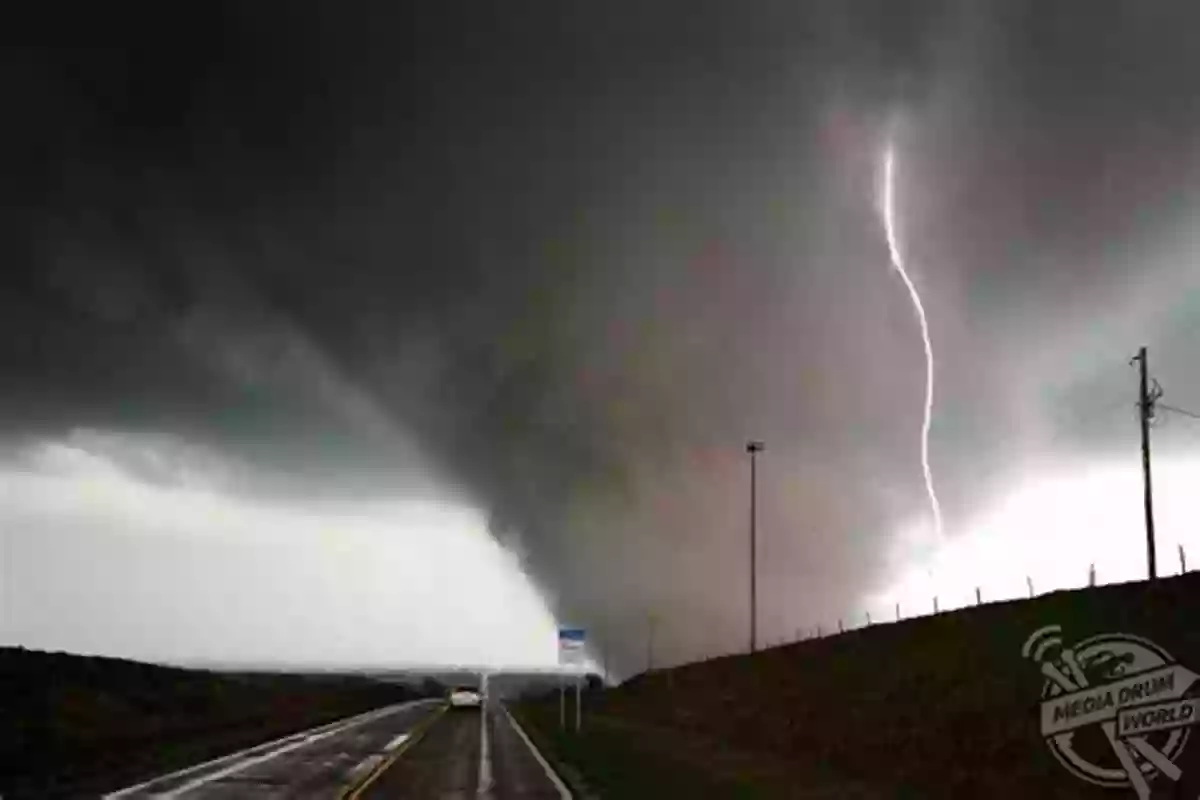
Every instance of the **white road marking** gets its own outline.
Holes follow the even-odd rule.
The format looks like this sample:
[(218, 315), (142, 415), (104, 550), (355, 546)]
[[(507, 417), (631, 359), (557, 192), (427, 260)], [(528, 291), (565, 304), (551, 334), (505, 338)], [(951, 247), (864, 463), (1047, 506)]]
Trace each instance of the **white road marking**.
[(387, 752), (394, 750), (410, 738), (410, 733), (405, 732), (399, 735), (394, 738), (384, 747), (384, 751)]
[(179, 793), (231, 774), (347, 729), (375, 720), (429, 700), (417, 700), (373, 710), (351, 717), (335, 721), (273, 741), (261, 744), (164, 775), (156, 777), (133, 786), (105, 795), (103, 800), (119, 800), (149, 790), (153, 785), (183, 778), (199, 771), (225, 764), (230, 765), (213, 773), (205, 774), (173, 790), (152, 793), (158, 797), (174, 797)]
[(481, 739), (477, 794), (486, 794), (493, 788), (493, 780), (488, 731), (486, 722), (487, 718), (486, 702), (480, 704), (480, 719)]
[(357, 764), (350, 770), (346, 774), (346, 780), (351, 784), (356, 783), (358, 779), (375, 769), (387, 757), (382, 753), (377, 753), (369, 756)]
[(340, 724), (344, 720), (338, 720), (310, 730), (290, 735), (284, 738), (260, 744), (244, 750), (222, 756), (164, 775), (158, 776), (138, 784), (104, 795), (104, 800), (118, 800), (144, 790), (154, 784), (182, 778), (201, 770), (251, 756), (270, 749), (282, 746), (301, 738)]
[(225, 768), (196, 778), (172, 790), (155, 795), (159, 797), (171, 799), (177, 798), (204, 785), (244, 770), (250, 767), (273, 759), (279, 756), (306, 746), (338, 733), (350, 726), (345, 726), (310, 736), (277, 749), (254, 757), (236, 762)]
[(549, 779), (555, 787), (559, 794), (560, 800), (572, 800), (572, 795), (570, 791), (550, 766), (517, 722), (512, 716), (506, 707), (501, 706), (508, 721), (529, 749)]
[(402, 733), (383, 746), (383, 750), (376, 753), (372, 753), (353, 766), (346, 775), (351, 784), (381, 764), (391, 751), (395, 750), (406, 742), (412, 734)]
[(386, 744), (380, 752), (369, 755), (353, 767), (346, 776), (350, 783), (354, 783), (356, 780), (374, 769), (385, 760), (387, 754), (404, 744), (412, 736), (408, 731), (396, 736)]

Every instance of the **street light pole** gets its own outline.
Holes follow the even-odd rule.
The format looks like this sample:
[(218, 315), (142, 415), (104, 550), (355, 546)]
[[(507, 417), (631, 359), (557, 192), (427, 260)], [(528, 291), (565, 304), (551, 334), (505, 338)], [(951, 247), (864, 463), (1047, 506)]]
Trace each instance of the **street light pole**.
[(756, 455), (764, 449), (764, 445), (761, 441), (751, 440), (746, 444), (746, 450), (750, 457), (750, 474), (751, 478), (750, 495), (750, 527), (749, 532), (750, 544), (750, 653), (756, 652), (757, 647), (757, 599), (756, 550), (756, 502), (757, 484), (756, 473)]

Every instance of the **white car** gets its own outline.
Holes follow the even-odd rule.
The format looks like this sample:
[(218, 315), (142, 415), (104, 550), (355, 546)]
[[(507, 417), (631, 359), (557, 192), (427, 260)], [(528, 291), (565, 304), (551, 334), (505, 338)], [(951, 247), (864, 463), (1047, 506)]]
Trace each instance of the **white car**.
[(451, 708), (480, 708), (482, 699), (480, 693), (476, 689), (468, 687), (457, 687), (450, 692), (449, 701)]

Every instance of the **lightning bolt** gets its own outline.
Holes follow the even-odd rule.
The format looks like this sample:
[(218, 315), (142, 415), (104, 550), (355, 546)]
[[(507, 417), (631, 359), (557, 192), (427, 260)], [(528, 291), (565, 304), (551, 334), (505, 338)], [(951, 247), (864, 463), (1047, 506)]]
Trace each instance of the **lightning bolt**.
[(920, 455), (926, 491), (928, 495), (936, 538), (940, 542), (943, 530), (941, 510), (935, 489), (929, 458), (929, 440), (932, 417), (934, 393), (934, 355), (925, 310), (919, 293), (906, 269), (896, 233), (894, 175), (894, 149), (890, 141), (885, 148), (883, 159), (884, 177), (882, 207), (882, 217), (892, 264), (904, 283), (916, 313), (924, 346), (926, 366), (926, 381)]

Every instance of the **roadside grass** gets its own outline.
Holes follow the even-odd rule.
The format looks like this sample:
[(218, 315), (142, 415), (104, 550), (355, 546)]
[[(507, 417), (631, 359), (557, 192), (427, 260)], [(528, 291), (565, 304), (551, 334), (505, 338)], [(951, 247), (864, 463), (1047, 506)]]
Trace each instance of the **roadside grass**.
[(550, 698), (521, 703), (514, 712), (538, 747), (573, 788), (577, 800), (588, 798), (659, 798), (671, 796), (740, 800), (787, 797), (808, 800), (864, 800), (903, 795), (883, 795), (869, 785), (840, 776), (818, 766), (800, 778), (795, 765), (771, 754), (732, 749), (728, 744), (676, 730), (595, 714), (587, 714), (582, 732), (559, 730), (557, 699)]
[(693, 760), (680, 753), (674, 755), (648, 748), (642, 737), (630, 735), (630, 731), (618, 721), (589, 716), (581, 733), (559, 730), (557, 700), (544, 700), (522, 704), (513, 711), (538, 747), (568, 782), (579, 800), (588, 797), (646, 799), (671, 796), (717, 798), (757, 798), (766, 796), (751, 775), (714, 774), (711, 770), (696, 770)]
[[(1200, 573), (1158, 580), (1055, 593), (1028, 600), (1001, 602), (855, 630), (746, 655), (727, 656), (636, 676), (617, 688), (586, 695), (583, 734), (559, 733), (557, 696), (526, 702), (519, 708), (556, 758), (575, 768), (601, 797), (835, 797), (1006, 800), (1013, 798), (1093, 798), (1098, 788), (1072, 775), (1054, 757), (1040, 733), (1038, 711), (1045, 680), (1038, 665), (1022, 655), (1022, 644), (1035, 630), (1058, 624), (1064, 646), (1101, 634), (1122, 633), (1150, 639), (1183, 665), (1200, 672)], [(1196, 731), (1179, 761), (1190, 798), (1200, 793), (1200, 735)], [(1093, 757), (1116, 763), (1110, 745), (1084, 728), (1073, 739)], [(1156, 792), (1183, 790), (1160, 776)]]
[(7, 798), (92, 796), (364, 711), (415, 697), (407, 688), (352, 676), (251, 673), (237, 674), (159, 666), (118, 659), (0, 648), (0, 796)]

